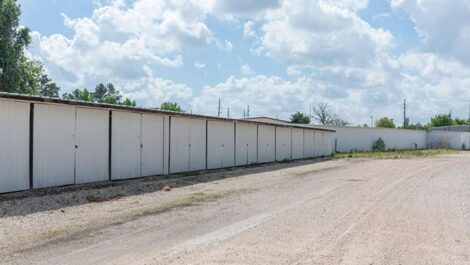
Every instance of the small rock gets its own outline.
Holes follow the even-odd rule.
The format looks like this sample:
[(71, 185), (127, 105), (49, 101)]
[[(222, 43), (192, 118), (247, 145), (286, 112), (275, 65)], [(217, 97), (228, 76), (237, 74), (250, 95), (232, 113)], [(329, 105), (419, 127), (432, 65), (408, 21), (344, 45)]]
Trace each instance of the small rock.
[(167, 192), (172, 190), (172, 187), (168, 185), (167, 185), (163, 187), (162, 190)]

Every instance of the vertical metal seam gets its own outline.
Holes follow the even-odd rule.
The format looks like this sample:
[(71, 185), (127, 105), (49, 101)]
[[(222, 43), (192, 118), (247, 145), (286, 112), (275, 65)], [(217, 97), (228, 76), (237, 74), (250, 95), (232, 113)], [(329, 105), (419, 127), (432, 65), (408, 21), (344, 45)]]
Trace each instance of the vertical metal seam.
[(205, 141), (205, 168), (207, 171), (208, 167), (208, 120), (206, 119)]
[(143, 177), (143, 170), (142, 172), (143, 164), (143, 145), (143, 115), (145, 114), (140, 113), (140, 172), (139, 177)]
[[(236, 132), (237, 123), (235, 122), (233, 123), (234, 127), (234, 152), (233, 150), (234, 154), (234, 165), (235, 167), (237, 163), (236, 162), (236, 143), (237, 145), (236, 136), (237, 135)], [(248, 161), (248, 156), (247, 158), (247, 163)]]
[(74, 184), (77, 184), (76, 178), (77, 174), (77, 153), (78, 149), (77, 148), (78, 144), (77, 139), (77, 125), (78, 121), (77, 116), (78, 108), (75, 107), (75, 119), (74, 126), (75, 124), (74, 131), (74, 147), (73, 145), (74, 151)]
[(256, 124), (256, 163), (259, 163), (259, 126), (260, 125)]
[(275, 132), (274, 146), (275, 152), (274, 151), (275, 157), (274, 162), (278, 161), (277, 160), (277, 126), (274, 126)]
[(171, 172), (170, 173), (171, 161), (171, 116), (168, 116), (169, 121), (168, 122), (168, 132), (169, 130), (168, 139), (168, 176)]
[(108, 147), (108, 181), (111, 181), (112, 179), (112, 110), (109, 110), (109, 122), (108, 127), (109, 125), (108, 132), (109, 136)]
[(30, 107), (29, 126), (29, 189), (33, 189), (33, 175), (34, 155), (34, 108), (35, 104), (34, 103), (30, 103)]

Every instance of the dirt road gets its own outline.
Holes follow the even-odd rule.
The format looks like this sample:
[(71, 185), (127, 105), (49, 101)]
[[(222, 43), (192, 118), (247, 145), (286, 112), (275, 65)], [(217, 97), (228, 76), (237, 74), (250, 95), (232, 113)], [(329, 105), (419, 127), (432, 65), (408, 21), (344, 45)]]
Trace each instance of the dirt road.
[[(470, 264), (470, 154), (460, 154), (425, 159), (348, 161), (342, 160), (313, 163), (309, 161), (212, 173), (208, 175), (186, 178), (186, 184), (167, 192), (150, 190), (153, 181), (133, 182), (121, 186), (97, 188), (85, 191), (71, 191), (52, 195), (0, 200), (0, 204), (4, 217), (0, 219), (0, 264)], [(105, 202), (85, 203), (84, 198), (90, 199), (90, 194), (113, 199)]]

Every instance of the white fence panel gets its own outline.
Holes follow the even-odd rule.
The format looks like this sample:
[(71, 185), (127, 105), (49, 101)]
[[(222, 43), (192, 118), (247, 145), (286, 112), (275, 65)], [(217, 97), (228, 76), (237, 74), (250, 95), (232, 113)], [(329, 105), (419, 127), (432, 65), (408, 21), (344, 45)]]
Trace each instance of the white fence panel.
[(135, 178), (142, 176), (141, 175), (141, 114), (128, 112), (114, 111), (112, 113), (112, 180), (122, 179)]
[(275, 128), (277, 127), (265, 125), (258, 125), (258, 163), (264, 163), (273, 162), (276, 160), (275, 153)]
[(257, 124), (241, 123), (237, 123), (236, 126), (236, 166), (242, 165), (246, 165), (250, 164), (257, 163)]
[(190, 119), (190, 129), (189, 140), (190, 144), (189, 157), (189, 169), (192, 171), (202, 170), (206, 169), (206, 120), (194, 119)]
[(309, 130), (305, 129), (304, 132), (304, 157), (307, 158), (311, 158), (315, 156), (315, 131), (313, 130)]
[(189, 167), (190, 163), (189, 161), (190, 155), (190, 119), (185, 118), (171, 117), (170, 134), (170, 173), (177, 173), (191, 170)]
[(212, 169), (228, 167), (234, 166), (234, 143), (235, 139), (234, 132), (234, 122), (208, 121), (207, 126), (208, 124), (207, 132), (208, 136), (207, 151), (207, 165), (208, 169)]
[(146, 114), (142, 114), (142, 149), (141, 154), (142, 176), (148, 176), (159, 175), (163, 174), (164, 170), (163, 159), (164, 144), (163, 133), (163, 128), (164, 116)]
[(109, 111), (103, 110), (81, 108), (77, 108), (76, 117), (76, 167), (75, 184), (86, 183), (108, 180), (109, 170)]
[(288, 127), (276, 127), (276, 160), (278, 161), (291, 160), (292, 158), (292, 128)]
[(304, 129), (292, 128), (292, 159), (302, 159), (304, 156)]
[(5, 192), (9, 192), (21, 190), (25, 190), (29, 188), (29, 120), (30, 104), (26, 103), (0, 100), (0, 187), (0, 193)]
[(33, 177), (33, 188), (40, 188), (74, 184), (75, 180), (74, 168), (75, 160), (75, 107), (55, 105), (48, 105), (36, 104), (34, 112), (34, 122)]

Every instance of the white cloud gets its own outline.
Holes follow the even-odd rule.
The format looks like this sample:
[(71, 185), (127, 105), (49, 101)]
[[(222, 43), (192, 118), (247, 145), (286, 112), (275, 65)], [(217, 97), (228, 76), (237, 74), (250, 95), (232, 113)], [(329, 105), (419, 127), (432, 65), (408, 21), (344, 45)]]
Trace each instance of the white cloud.
[(205, 68), (206, 65), (204, 63), (196, 62), (195, 61), (194, 66), (199, 69)]
[(206, 47), (215, 40), (210, 29), (204, 23), (207, 11), (205, 6), (194, 0), (176, 0), (170, 1), (156, 0), (141, 0), (130, 3), (120, 0), (113, 0), (96, 8), (91, 16), (73, 19), (63, 14), (64, 24), (71, 29), (73, 33), (71, 39), (60, 34), (44, 36), (37, 32), (33, 32), (33, 41), (30, 51), (32, 55), (41, 59), (52, 77), (65, 87), (80, 87), (90, 80), (108, 80), (118, 76), (127, 79), (138, 79), (145, 75), (144, 68), (156, 65), (175, 68), (183, 66), (182, 51), (189, 49), (201, 49)]
[(255, 74), (255, 73), (248, 64), (243, 64), (240, 69), (241, 74), (246, 75), (251, 75)]
[(254, 30), (254, 25), (253, 21), (249, 20), (251, 21), (247, 21), (244, 25), (244, 38), (247, 38), (245, 39), (256, 37), (256, 32)]
[(233, 48), (233, 44), (229, 41), (227, 40), (223, 41), (219, 40), (216, 40), (215, 42), (218, 48), (222, 50), (227, 52), (231, 52)]
[(255, 1), (249, 0), (215, 0), (213, 3), (213, 13), (231, 16), (236, 15), (242, 16), (253, 15), (257, 16), (258, 15), (267, 9), (274, 8), (279, 5), (280, 0), (259, 0)]
[(262, 45), (267, 51), (268, 55), (283, 62), (320, 67), (339, 65), (359, 67), (367, 67), (388, 51), (392, 45), (393, 37), (390, 32), (372, 27), (349, 9), (352, 2), (346, 1), (342, 2), (328, 1), (293, 0), (283, 2), (281, 7), (268, 13), (265, 24), (261, 26), (262, 36)]
[(401, 9), (410, 15), (410, 19), (414, 22), (417, 31), (420, 35), (423, 41), (423, 45), (422, 49), (448, 57), (470, 65), (470, 50), (467, 43), (470, 43), (470, 23), (467, 21), (470, 16), (470, 2), (466, 0), (438, 1), (406, 0), (391, 0), (391, 6), (396, 9)]

